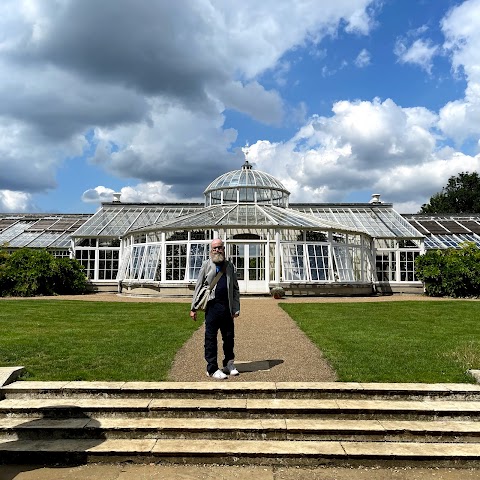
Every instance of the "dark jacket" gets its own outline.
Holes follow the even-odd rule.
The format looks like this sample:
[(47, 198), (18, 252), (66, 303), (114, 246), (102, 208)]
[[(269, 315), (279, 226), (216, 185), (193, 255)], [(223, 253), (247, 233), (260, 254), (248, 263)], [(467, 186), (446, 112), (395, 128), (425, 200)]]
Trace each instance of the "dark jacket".
[[(240, 313), (240, 295), (237, 277), (233, 264), (227, 260), (225, 260), (226, 269), (225, 273), (227, 280), (227, 286), (230, 311), (232, 315)], [(210, 258), (203, 263), (198, 276), (193, 296), (191, 308), (193, 310), (199, 293), (201, 288), (204, 284), (209, 285), (211, 284), (216, 275), (216, 265)], [(215, 286), (212, 290), (210, 297), (211, 300), (215, 298)]]

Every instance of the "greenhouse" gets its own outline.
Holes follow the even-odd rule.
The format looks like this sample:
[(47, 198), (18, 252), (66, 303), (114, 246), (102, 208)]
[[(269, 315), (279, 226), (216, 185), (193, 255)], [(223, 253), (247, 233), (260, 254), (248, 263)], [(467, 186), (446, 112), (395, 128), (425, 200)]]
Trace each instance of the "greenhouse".
[(422, 292), (422, 285), (415, 277), (415, 259), (427, 249), (457, 248), (467, 240), (480, 245), (480, 215), (399, 215), (391, 204), (382, 202), (378, 195), (373, 195), (369, 202), (342, 204), (290, 203), (288, 191), (281, 182), (270, 175), (256, 170), (246, 162), (240, 169), (225, 173), (212, 181), (205, 190), (204, 203), (123, 203), (117, 193), (112, 202), (105, 202), (95, 214), (16, 214), (0, 213), (0, 247), (12, 251), (21, 248), (44, 248), (56, 256), (69, 256), (80, 260), (94, 288), (101, 291), (120, 291), (124, 294), (191, 295), (202, 261), (208, 256), (209, 242), (217, 236), (225, 241), (228, 257), (236, 266), (243, 294), (268, 294), (273, 286), (282, 286), (287, 294), (318, 295), (341, 295), (370, 294), (374, 292)]
[[(246, 161), (240, 170), (229, 172), (215, 179), (205, 190), (205, 205), (177, 216), (165, 212), (153, 223), (141, 227), (134, 224), (122, 237), (122, 260), (117, 277), (123, 293), (137, 294), (157, 292), (161, 294), (186, 294), (195, 282), (202, 263), (208, 257), (210, 241), (214, 238), (220, 238), (225, 242), (227, 258), (235, 264), (241, 292), (251, 294), (266, 294), (275, 286), (282, 286), (287, 293), (320, 294), (369, 294), (378, 282), (376, 249), (382, 259), (386, 251), (386, 259), (380, 263), (380, 273), (390, 281), (396, 278), (414, 282), (414, 258), (423, 250), (423, 236), (387, 204), (383, 204), (375, 197), (372, 203), (364, 205), (337, 206), (301, 205), (289, 206), (289, 193), (279, 181), (270, 175), (256, 170)], [(397, 272), (394, 256), (400, 249), (406, 250), (401, 254), (403, 271)]]

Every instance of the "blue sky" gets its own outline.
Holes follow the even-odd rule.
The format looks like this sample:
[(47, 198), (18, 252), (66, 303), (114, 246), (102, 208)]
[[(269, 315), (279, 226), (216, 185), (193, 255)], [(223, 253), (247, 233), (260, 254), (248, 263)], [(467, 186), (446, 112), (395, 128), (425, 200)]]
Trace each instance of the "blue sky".
[(463, 171), (480, 171), (480, 0), (262, 0), (175, 0), (2, 0), (0, 7), (0, 212), (94, 212), (102, 201), (111, 201), (113, 192), (121, 192), (123, 202), (202, 201), (204, 188), (218, 175), (241, 167), (246, 154), (253, 167), (278, 177), (291, 192), (291, 202), (368, 202), (374, 192), (401, 212), (414, 213), (453, 176)]

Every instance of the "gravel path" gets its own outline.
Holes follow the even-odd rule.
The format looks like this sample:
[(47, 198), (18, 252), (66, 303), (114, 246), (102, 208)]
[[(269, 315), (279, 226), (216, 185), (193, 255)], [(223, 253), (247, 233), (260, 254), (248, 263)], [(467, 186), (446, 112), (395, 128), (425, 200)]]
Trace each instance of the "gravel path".
[[(317, 348), (297, 326), (295, 322), (278, 306), (276, 301), (270, 298), (246, 298), (241, 300), (241, 315), (235, 321), (235, 345), (236, 365), (241, 375), (232, 377), (228, 381), (308, 381), (327, 382), (336, 380), (336, 375)], [(206, 381), (206, 363), (203, 357), (204, 328), (202, 325), (177, 354), (168, 378), (173, 381)], [(219, 353), (218, 360), (220, 366), (223, 358), (221, 342), (219, 333)]]

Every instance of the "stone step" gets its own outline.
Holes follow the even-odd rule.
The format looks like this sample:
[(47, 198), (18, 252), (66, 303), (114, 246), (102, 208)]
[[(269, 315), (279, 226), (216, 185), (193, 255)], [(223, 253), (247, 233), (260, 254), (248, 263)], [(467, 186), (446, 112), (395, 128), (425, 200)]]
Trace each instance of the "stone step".
[(461, 444), (398, 442), (299, 441), (256, 440), (213, 440), (137, 439), (130, 440), (106, 439), (94, 439), (33, 441), (22, 440), (16, 441), (0, 440), (0, 457), (4, 463), (63, 464), (94, 462), (113, 462), (122, 461), (147, 462), (245, 464), (276, 465), (319, 465), (326, 464), (351, 465), (357, 462), (364, 465), (369, 462), (417, 463), (428, 464), (435, 466), (454, 465), (478, 465), (480, 458), (480, 443)]
[(434, 465), (480, 464), (480, 386), (467, 384), (403, 384), (212, 382), (186, 383), (174, 382), (35, 382), (17, 381), (0, 389), (0, 463), (21, 463), (62, 464), (105, 461), (239, 464), (243, 463), (307, 465), (335, 463), (339, 465), (392, 463), (396, 465), (424, 463)]
[(333, 382), (304, 382), (237, 382), (233, 381), (217, 382), (105, 382), (60, 381), (52, 382), (18, 381), (0, 388), (0, 398), (84, 397), (135, 398), (236, 398), (341, 399), (371, 399), (375, 400), (386, 399), (413, 399), (449, 400), (480, 400), (480, 384), (424, 384)]
[(231, 418), (277, 418), (281, 417), (363, 419), (415, 419), (454, 418), (458, 420), (480, 420), (480, 401), (385, 400), (339, 399), (266, 399), (248, 398), (214, 399), (202, 398), (198, 399), (86, 398), (59, 398), (7, 399), (0, 401), (0, 416), (23, 416), (56, 418), (106, 416), (178, 417)]
[(126, 417), (49, 419), (45, 418), (32, 419), (19, 417), (0, 418), (0, 439), (8, 440), (99, 439), (190, 439), (265, 440), (356, 441), (423, 442), (476, 443), (480, 441), (480, 422), (458, 421), (339, 420), (297, 419), (293, 418), (273, 419), (229, 419), (177, 418), (136, 418)]

